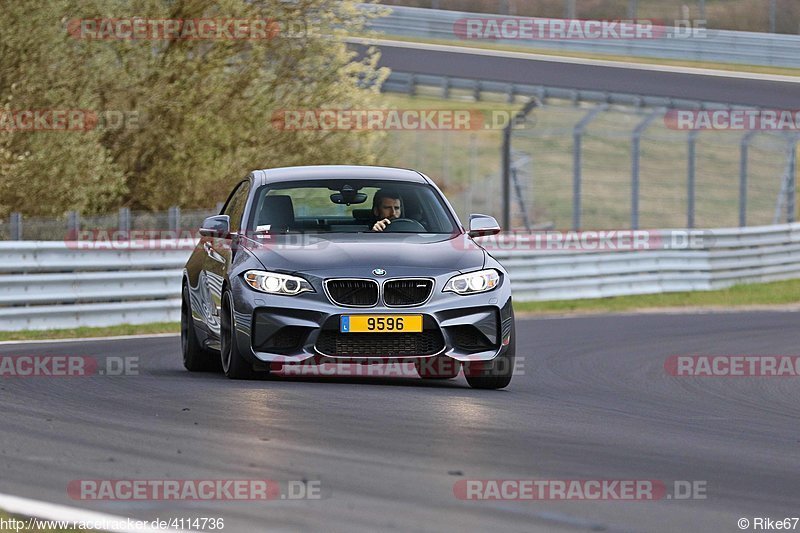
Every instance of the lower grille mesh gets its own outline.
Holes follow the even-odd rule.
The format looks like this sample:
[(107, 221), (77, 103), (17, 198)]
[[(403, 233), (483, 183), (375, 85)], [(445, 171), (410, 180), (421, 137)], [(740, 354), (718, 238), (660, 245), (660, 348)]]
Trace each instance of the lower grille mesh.
[(324, 330), (320, 334), (316, 344), (316, 349), (325, 355), (367, 357), (371, 356), (382, 357), (417, 356), (431, 355), (440, 352), (444, 347), (443, 337), (438, 330), (426, 330), (421, 333), (342, 333), (330, 330)]

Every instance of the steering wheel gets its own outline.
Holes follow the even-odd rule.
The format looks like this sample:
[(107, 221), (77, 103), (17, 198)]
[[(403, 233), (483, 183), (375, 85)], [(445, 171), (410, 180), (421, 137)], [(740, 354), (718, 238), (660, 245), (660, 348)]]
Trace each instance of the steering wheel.
[(426, 232), (426, 230), (422, 224), (415, 220), (406, 218), (399, 218), (391, 221), (384, 230), (384, 232), (409, 232), (411, 233)]

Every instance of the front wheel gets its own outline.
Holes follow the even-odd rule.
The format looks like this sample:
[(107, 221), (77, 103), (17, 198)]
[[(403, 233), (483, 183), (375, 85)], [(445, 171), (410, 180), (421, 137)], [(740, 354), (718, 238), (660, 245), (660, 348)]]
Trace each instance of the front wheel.
[(228, 378), (235, 379), (252, 379), (256, 377), (256, 373), (249, 362), (245, 360), (238, 348), (238, 344), (235, 337), (236, 333), (234, 308), (233, 299), (230, 291), (226, 291), (223, 295), (222, 300), (222, 307), (220, 315), (220, 341), (221, 347), (220, 352), (222, 369), (224, 373)]

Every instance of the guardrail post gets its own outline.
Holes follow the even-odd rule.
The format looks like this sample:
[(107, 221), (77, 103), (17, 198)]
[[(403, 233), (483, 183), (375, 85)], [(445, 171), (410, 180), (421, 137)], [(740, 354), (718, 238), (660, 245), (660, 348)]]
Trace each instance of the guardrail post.
[(582, 175), (582, 138), (585, 131), (591, 121), (600, 113), (608, 109), (608, 104), (601, 104), (596, 106), (583, 117), (576, 125), (573, 131), (573, 190), (572, 213), (572, 229), (576, 231), (580, 229), (581, 225), (581, 197)]
[(450, 95), (450, 79), (448, 76), (444, 76), (442, 80), (442, 96), (441, 94), (442, 99), (449, 99)]
[(514, 83), (510, 83), (508, 87), (507, 94), (507, 102), (512, 104), (515, 100), (516, 92), (516, 88)]
[(482, 84), (481, 80), (476, 80), (475, 83), (474, 88), (474, 92), (473, 97), (476, 102), (481, 100)]
[(122, 207), (119, 211), (119, 216), (118, 227), (119, 231), (125, 235), (129, 235), (131, 228), (131, 218), (130, 209), (126, 207)]
[(10, 213), (9, 227), (10, 225), (10, 240), (18, 241), (22, 240), (23, 228), (23, 219), (22, 214), (17, 212)]
[(411, 75), (410, 73), (407, 83), (407, 94), (410, 96), (415, 96), (416, 92), (416, 75), (412, 73)]
[(699, 130), (693, 130), (689, 132), (688, 141), (688, 163), (687, 186), (687, 228), (694, 228), (695, 224), (695, 188), (696, 170), (696, 147)]
[(750, 143), (756, 132), (751, 130), (742, 137), (740, 148), (740, 169), (739, 192), (739, 227), (746, 227), (747, 199), (748, 167), (749, 149)]
[(640, 156), (640, 150), (641, 138), (647, 128), (656, 117), (664, 111), (661, 109), (655, 109), (645, 119), (640, 122), (634, 130), (632, 136), (632, 168), (631, 191), (631, 229), (638, 229), (639, 223), (639, 216)]
[(180, 207), (176, 206), (171, 206), (168, 211), (168, 223), (170, 231), (178, 231), (180, 228), (180, 215), (181, 217)]

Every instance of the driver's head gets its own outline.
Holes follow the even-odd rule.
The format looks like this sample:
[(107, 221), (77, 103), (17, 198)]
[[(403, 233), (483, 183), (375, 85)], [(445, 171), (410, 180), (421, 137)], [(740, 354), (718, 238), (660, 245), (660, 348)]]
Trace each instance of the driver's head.
[(373, 215), (380, 220), (385, 219), (395, 220), (401, 217), (402, 207), (402, 201), (399, 192), (385, 189), (380, 189), (375, 194), (373, 198)]

